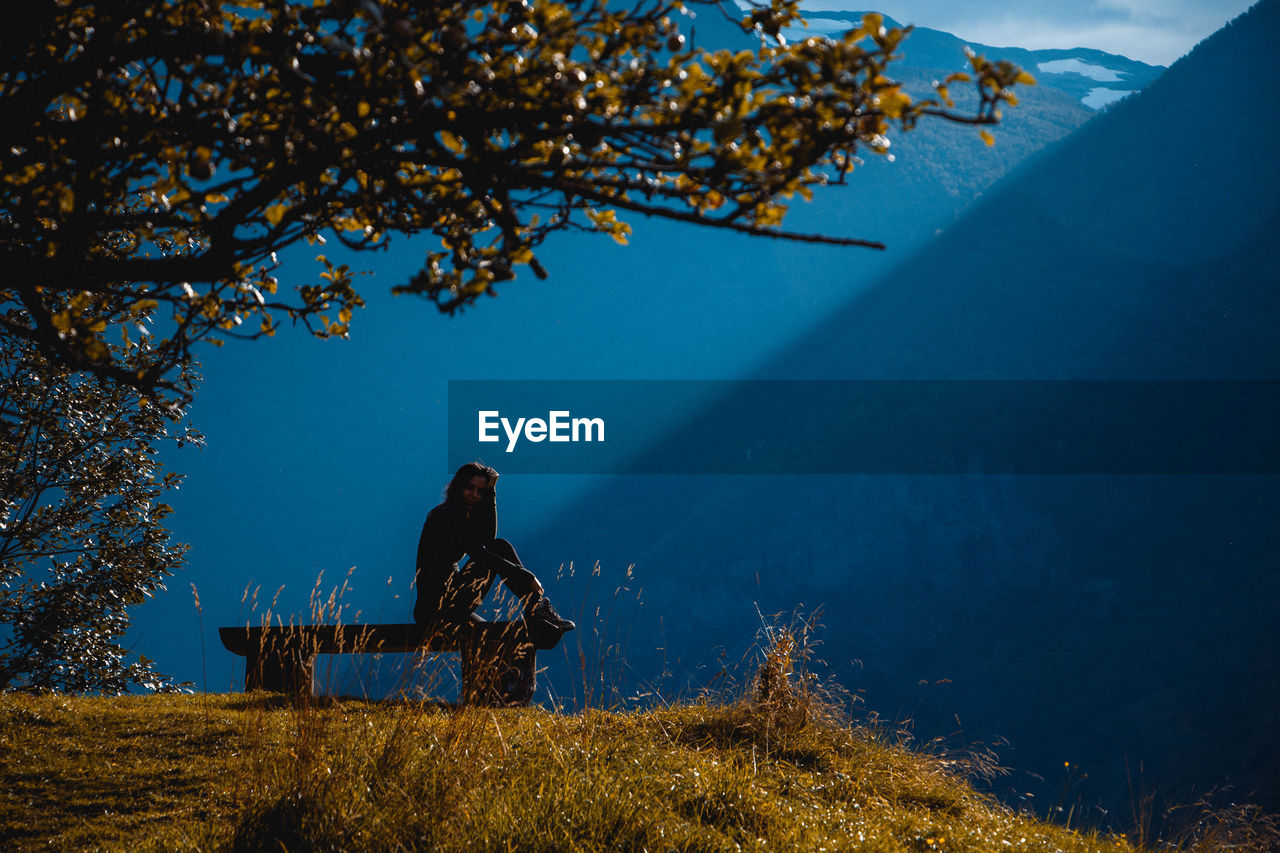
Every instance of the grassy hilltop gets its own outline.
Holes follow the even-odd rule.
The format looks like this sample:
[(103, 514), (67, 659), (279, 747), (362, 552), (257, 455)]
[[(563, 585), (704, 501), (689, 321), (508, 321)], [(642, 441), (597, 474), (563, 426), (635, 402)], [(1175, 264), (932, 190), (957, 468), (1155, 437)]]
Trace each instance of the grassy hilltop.
[[(872, 726), (840, 723), (821, 700), (778, 675), (787, 662), (776, 657), (772, 681), (766, 664), (753, 696), (731, 704), (691, 703), (646, 711), (561, 714), (538, 708), (515, 710), (451, 709), (430, 704), (327, 701), (297, 705), (270, 694), (176, 695), (105, 698), (0, 694), (0, 845), (3, 849), (458, 850), (623, 850), (1116, 851), (1143, 850), (1138, 839), (1076, 831), (1019, 814), (974, 790), (965, 776), (987, 769), (981, 756), (961, 759), (912, 752)], [(1215, 820), (1201, 826), (1200, 850), (1252, 841), (1251, 849), (1265, 849), (1260, 821), (1225, 823)]]

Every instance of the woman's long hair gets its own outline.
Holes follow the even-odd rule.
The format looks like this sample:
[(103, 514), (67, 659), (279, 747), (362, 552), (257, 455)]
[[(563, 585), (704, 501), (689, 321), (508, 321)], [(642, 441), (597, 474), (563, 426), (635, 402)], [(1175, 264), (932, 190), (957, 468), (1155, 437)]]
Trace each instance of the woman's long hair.
[(475, 476), (481, 476), (487, 480), (498, 477), (498, 471), (479, 462), (469, 462), (460, 467), (446, 487), (445, 491), (444, 502), (450, 505), (457, 506), (461, 505), (461, 492), (466, 482)]

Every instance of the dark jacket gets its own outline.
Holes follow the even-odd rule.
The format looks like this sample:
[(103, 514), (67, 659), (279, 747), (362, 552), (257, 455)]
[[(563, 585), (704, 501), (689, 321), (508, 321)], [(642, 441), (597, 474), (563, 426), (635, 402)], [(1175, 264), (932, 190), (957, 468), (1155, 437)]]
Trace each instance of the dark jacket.
[(417, 551), (415, 580), (418, 600), (436, 602), (441, 600), (447, 580), (457, 567), (464, 554), (474, 560), (480, 555), (481, 549), (492, 544), (496, 537), (496, 497), (490, 494), (488, 500), (476, 505), (469, 518), (462, 507), (441, 503), (430, 511), (423, 525)]

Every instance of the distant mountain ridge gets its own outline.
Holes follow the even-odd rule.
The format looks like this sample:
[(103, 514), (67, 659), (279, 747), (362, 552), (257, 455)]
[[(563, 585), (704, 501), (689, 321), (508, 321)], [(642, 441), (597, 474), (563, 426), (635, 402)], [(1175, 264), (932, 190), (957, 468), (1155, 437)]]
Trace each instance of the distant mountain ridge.
[[(1038, 84), (1018, 88), (1019, 106), (1005, 109), (1000, 124), (993, 129), (997, 145), (987, 149), (973, 128), (935, 121), (921, 122), (911, 134), (890, 133), (893, 161), (869, 155), (853, 181), (858, 196), (883, 200), (874, 218), (860, 215), (856, 200), (845, 210), (838, 194), (812, 204), (794, 206), (787, 226), (878, 239), (898, 248), (912, 244), (954, 221), (959, 212), (1017, 165), (1083, 125), (1104, 105), (1151, 84), (1166, 69), (1097, 50), (1086, 48), (1032, 50), (967, 42), (948, 32), (916, 26), (905, 41), (888, 73), (916, 98), (937, 96), (932, 86), (951, 72), (971, 70), (964, 51), (967, 46), (989, 58), (1013, 61), (1035, 76)], [(751, 49), (759, 46), (759, 38), (744, 33), (717, 10), (701, 9), (690, 21), (695, 43), (704, 48)], [(789, 39), (841, 34), (859, 23), (865, 11), (808, 13), (809, 28), (791, 28), (783, 33)], [(959, 112), (973, 109), (977, 100), (973, 84), (957, 83), (950, 88)], [(886, 26), (903, 26), (900, 22), (885, 16)], [(901, 198), (912, 199), (908, 205), (895, 204)]]
[[(967, 70), (962, 50), (965, 45), (988, 58), (1009, 60), (1033, 73), (1041, 87), (1061, 90), (1091, 109), (1096, 110), (1128, 94), (1143, 89), (1164, 72), (1164, 68), (1091, 48), (1029, 49), (1012, 46), (997, 46), (965, 41), (950, 33), (916, 25), (902, 48), (903, 61), (913, 67), (935, 69), (942, 73)], [(808, 28), (791, 28), (783, 32), (788, 38), (796, 39), (814, 35), (838, 35), (858, 25), (866, 11), (817, 11), (806, 14)], [(885, 26), (902, 27), (901, 23), (886, 15)]]

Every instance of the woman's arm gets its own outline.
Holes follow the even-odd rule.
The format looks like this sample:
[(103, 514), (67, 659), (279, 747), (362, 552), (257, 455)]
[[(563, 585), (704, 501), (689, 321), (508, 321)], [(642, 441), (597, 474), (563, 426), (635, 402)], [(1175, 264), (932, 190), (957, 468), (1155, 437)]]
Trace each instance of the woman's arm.
[(453, 564), (461, 558), (463, 552), (461, 538), (458, 528), (460, 519), (455, 511), (445, 505), (440, 505), (429, 513), (421, 531), (417, 552), (417, 565), (420, 571), (426, 569), (433, 575), (443, 576), (452, 570)]

